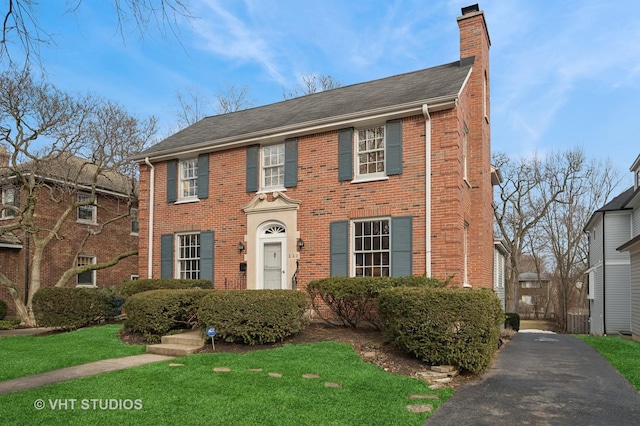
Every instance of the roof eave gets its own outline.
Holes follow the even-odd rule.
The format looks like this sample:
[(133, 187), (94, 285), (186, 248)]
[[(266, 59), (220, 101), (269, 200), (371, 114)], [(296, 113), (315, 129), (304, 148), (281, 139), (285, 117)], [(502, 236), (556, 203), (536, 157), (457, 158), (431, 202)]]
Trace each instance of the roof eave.
[(185, 147), (180, 147), (173, 149), (168, 149), (147, 155), (137, 155), (132, 157), (135, 162), (142, 163), (147, 158), (151, 161), (160, 161), (175, 158), (176, 154), (185, 155), (191, 155), (249, 145), (270, 140), (283, 140), (288, 137), (295, 136), (300, 136), (354, 126), (362, 125), (369, 121), (394, 119), (413, 114), (422, 114), (422, 105), (427, 104), (430, 112), (435, 112), (455, 108), (460, 93), (457, 94), (397, 105), (354, 113), (328, 117), (322, 119), (262, 130), (257, 132), (235, 136), (219, 140), (209, 140)]

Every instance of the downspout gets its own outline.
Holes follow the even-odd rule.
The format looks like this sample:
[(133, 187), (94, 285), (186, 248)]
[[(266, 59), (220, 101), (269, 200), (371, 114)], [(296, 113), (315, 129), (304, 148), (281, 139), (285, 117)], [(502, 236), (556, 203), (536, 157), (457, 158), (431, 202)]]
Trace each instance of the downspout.
[(432, 250), (431, 237), (431, 121), (427, 103), (422, 105), (422, 112), (425, 119), (425, 234), (426, 276), (430, 278), (432, 276), (431, 265)]
[(149, 160), (149, 157), (145, 157), (144, 161), (146, 165), (150, 168), (150, 181), (149, 186), (150, 190), (149, 201), (149, 209), (148, 232), (148, 253), (147, 278), (152, 279), (153, 253), (153, 238), (154, 216), (154, 204), (155, 182), (155, 169)]
[(607, 270), (606, 266), (606, 262), (605, 229), (605, 222), (606, 211), (603, 211), (602, 220), (602, 239), (601, 237), (602, 245), (602, 261), (603, 265), (602, 276), (602, 299), (603, 307), (602, 305), (603, 329), (603, 335), (607, 336), (606, 297), (606, 275)]

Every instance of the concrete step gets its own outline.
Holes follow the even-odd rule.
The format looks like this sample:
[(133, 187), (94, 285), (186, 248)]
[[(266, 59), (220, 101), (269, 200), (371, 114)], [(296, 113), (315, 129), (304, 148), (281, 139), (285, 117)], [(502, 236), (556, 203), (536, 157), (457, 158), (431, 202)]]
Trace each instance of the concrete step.
[(161, 344), (173, 344), (189, 346), (194, 346), (201, 347), (205, 344), (205, 339), (202, 335), (201, 330), (196, 330), (183, 333), (172, 335), (163, 336), (161, 339)]
[(148, 353), (162, 355), (179, 357), (188, 355), (196, 352), (201, 349), (205, 345), (197, 346), (190, 345), (172, 344), (168, 344), (162, 343), (160, 344), (148, 345), (146, 351)]

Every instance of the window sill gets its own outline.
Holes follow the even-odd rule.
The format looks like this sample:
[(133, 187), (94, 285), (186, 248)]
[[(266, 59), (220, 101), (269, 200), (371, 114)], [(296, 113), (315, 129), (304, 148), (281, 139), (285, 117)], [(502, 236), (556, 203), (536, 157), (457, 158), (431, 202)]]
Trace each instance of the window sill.
[(137, 232), (133, 233), (135, 232), (131, 232), (130, 235), (131, 236), (133, 236), (138, 237), (139, 235), (139, 233)]
[(285, 192), (288, 190), (284, 187), (271, 187), (269, 188), (264, 188), (258, 191), (257, 193), (259, 194), (263, 193), (265, 194), (277, 192)]
[(179, 204), (185, 204), (199, 202), (199, 199), (197, 198), (184, 198), (186, 199), (181, 199), (175, 202), (174, 204), (178, 205)]
[(76, 285), (76, 288), (98, 288), (97, 285)]
[(76, 223), (81, 224), (96, 226), (98, 225), (96, 221), (91, 221), (87, 220), (77, 219)]
[(384, 181), (389, 180), (389, 176), (369, 176), (371, 177), (365, 176), (360, 176), (362, 177), (357, 177), (350, 182), (354, 184), (369, 182), (380, 181)]

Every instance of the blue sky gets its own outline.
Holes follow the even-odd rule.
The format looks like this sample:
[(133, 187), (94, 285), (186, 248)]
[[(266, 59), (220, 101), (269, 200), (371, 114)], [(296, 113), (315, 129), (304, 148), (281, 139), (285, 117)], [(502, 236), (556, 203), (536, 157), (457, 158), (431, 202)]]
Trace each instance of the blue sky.
[[(142, 37), (129, 25), (124, 42), (117, 28), (111, 1), (84, 0), (75, 13), (65, 13), (65, 1), (41, 2), (39, 18), (44, 30), (54, 35), (57, 46), (44, 48), (41, 53), (50, 81), (63, 90), (94, 93), (122, 103), (133, 115), (159, 117), (163, 137), (176, 124), (177, 92), (191, 87), (210, 98), (227, 86), (246, 87), (255, 107), (283, 100), (283, 92), (298, 84), (300, 76), (314, 73), (330, 75), (344, 86), (448, 63), (459, 59), (459, 34), (456, 20), (462, 7), (475, 3), (471, 1), (448, 0), (348, 1), (250, 0), (240, 1), (192, 0), (191, 12), (197, 19), (178, 23), (176, 34), (163, 34), (154, 27)], [(634, 130), (640, 114), (640, 18), (635, 0), (542, 1), (538, 0), (487, 0), (478, 2), (485, 15), (491, 39), (491, 81), (492, 149), (516, 156), (582, 147), (589, 158), (609, 159), (624, 178), (625, 187), (633, 183), (628, 168), (640, 152), (640, 142)]]

